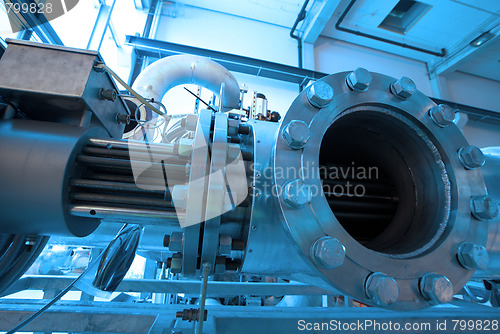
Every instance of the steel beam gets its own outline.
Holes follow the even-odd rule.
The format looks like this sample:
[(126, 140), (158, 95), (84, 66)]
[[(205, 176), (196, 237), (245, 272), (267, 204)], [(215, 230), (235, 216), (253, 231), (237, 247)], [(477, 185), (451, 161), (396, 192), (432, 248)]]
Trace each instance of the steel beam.
[(99, 51), (101, 47), (103, 40), (109, 25), (111, 16), (116, 2), (116, 0), (113, 0), (112, 5), (106, 5), (105, 3), (101, 3), (97, 17), (88, 43), (86, 48), (92, 50)]
[(314, 44), (317, 39), (323, 30), (329, 20), (333, 15), (335, 10), (340, 3), (340, 0), (327, 0), (321, 1), (315, 0), (312, 5), (305, 19), (301, 30), (303, 31), (303, 36), (302, 38), (304, 43), (309, 43)]
[[(207, 293), (207, 297), (217, 297), (247, 295), (273, 295), (277, 296), (288, 295), (340, 295), (339, 292), (325, 290), (317, 287), (299, 283), (259, 283), (210, 281), (208, 284)], [(161, 293), (183, 293), (186, 295), (199, 295), (201, 282), (193, 280), (165, 280), (143, 279), (139, 280), (127, 279), (120, 284), (116, 290), (118, 292), (138, 292)], [(38, 276), (25, 276), (15, 283), (9, 290), (4, 293), (5, 296), (24, 290), (61, 290), (68, 286), (74, 279), (74, 277), (43, 275)]]
[(125, 43), (135, 47), (136, 54), (156, 58), (160, 58), (177, 54), (193, 54), (207, 57), (217, 62), (231, 71), (243, 73), (299, 84), (324, 77), (326, 74), (314, 71), (253, 58), (232, 54), (189, 46), (135, 36), (127, 35)]
[[(209, 305), (206, 307), (210, 321), (214, 321), (214, 326), (209, 328), (203, 333), (214, 333), (215, 328), (220, 333), (252, 334), (257, 333), (295, 333), (300, 331), (299, 322), (307, 323), (350, 323), (358, 324), (367, 321), (379, 324), (380, 328), (371, 327), (357, 330), (338, 330), (334, 332), (351, 333), (385, 333), (389, 331), (380, 324), (397, 323), (403, 326), (407, 323), (420, 325), (423, 330), (400, 330), (392, 332), (419, 333), (454, 333), (460, 331), (453, 328), (453, 320), (480, 320), (498, 321), (498, 309), (474, 304), (459, 303), (455, 305), (445, 305), (411, 312), (386, 310), (373, 307), (283, 307), (266, 306), (262, 307)], [(27, 331), (74, 332), (146, 333), (151, 328), (150, 333), (169, 333), (174, 326), (175, 312), (181, 311), (188, 305), (144, 304), (130, 303), (104, 302), (83, 303), (78, 301), (60, 301), (23, 330)], [(44, 301), (1, 299), (0, 304), (0, 331), (6, 331), (18, 324), (23, 319), (43, 306)], [(445, 330), (436, 326), (446, 322)], [(428, 331), (421, 324), (430, 324)], [(156, 317), (156, 324), (152, 323)]]
[(477, 46), (473, 46), (469, 44), (471, 42), (467, 39), (465, 40), (467, 44), (465, 46), (461, 45), (456, 51), (450, 53), (444, 58), (431, 65), (428, 65), (429, 76), (432, 77), (452, 72), (475, 57), (488, 49), (488, 46), (497, 43), (500, 39), (500, 18), (496, 18), (488, 25), (496, 27), (488, 31), (495, 36), (483, 44), (485, 45)]

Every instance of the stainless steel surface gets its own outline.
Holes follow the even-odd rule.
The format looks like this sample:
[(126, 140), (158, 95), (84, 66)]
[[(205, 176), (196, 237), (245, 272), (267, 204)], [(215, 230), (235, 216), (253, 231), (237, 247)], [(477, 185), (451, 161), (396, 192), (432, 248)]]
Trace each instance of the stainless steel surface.
[(166, 92), (176, 85), (183, 84), (193, 84), (202, 86), (210, 90), (215, 94), (219, 94), (221, 85), (223, 82), (225, 87), (223, 101), (224, 110), (239, 109), (239, 102), (240, 92), (238, 83), (231, 73), (222, 66), (213, 61), (203, 57), (187, 55), (177, 55), (158, 60), (141, 72), (135, 81), (132, 88), (146, 98), (153, 98), (157, 101), (161, 101)]

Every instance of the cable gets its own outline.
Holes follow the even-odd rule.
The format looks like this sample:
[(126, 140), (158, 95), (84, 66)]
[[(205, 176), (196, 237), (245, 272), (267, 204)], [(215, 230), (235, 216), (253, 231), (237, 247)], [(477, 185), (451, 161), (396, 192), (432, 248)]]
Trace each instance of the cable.
[(159, 115), (165, 117), (168, 122), (170, 118), (171, 117), (162, 112), (151, 104), (123, 81), (119, 76), (106, 65), (103, 63), (98, 63), (95, 67), (103, 69), (109, 73), (111, 75), (124, 87), (135, 97), (154, 112)]
[(96, 257), (94, 261), (92, 261), (84, 272), (74, 280), (62, 291), (43, 307), (39, 310), (33, 314), (21, 323), (10, 330), (5, 334), (13, 334), (20, 330), (30, 323), (36, 319), (55, 303), (61, 299), (67, 292), (71, 290), (74, 285), (96, 265), (99, 261), (102, 256), (102, 252), (100, 255)]

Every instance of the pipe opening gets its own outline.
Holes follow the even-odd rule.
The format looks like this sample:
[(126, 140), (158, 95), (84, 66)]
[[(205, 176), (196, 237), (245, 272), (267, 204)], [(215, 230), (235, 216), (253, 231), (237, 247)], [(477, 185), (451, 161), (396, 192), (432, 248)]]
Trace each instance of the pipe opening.
[(366, 106), (351, 109), (341, 114), (324, 134), (319, 157), (324, 194), (332, 211), (345, 230), (358, 242), (371, 250), (397, 257), (411, 257), (426, 251), (434, 245), (445, 229), (449, 212), (449, 184), (446, 172), (437, 150), (428, 137), (401, 115), (392, 111), (378, 107)]

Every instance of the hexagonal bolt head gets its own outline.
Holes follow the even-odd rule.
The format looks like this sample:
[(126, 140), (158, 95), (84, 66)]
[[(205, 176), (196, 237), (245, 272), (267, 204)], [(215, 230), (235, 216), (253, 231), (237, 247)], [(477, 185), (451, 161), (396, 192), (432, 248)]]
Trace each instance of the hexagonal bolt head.
[(320, 266), (326, 269), (331, 269), (339, 266), (343, 264), (345, 257), (345, 248), (341, 242), (337, 239), (326, 236), (317, 239), (311, 248), (311, 252), (315, 263)]
[(322, 81), (318, 81), (309, 86), (307, 92), (307, 96), (309, 103), (313, 106), (317, 108), (324, 108), (328, 106), (331, 102), (334, 96), (334, 92), (332, 87), (326, 83)]
[(284, 127), (282, 132), (282, 136), (285, 142), (290, 148), (295, 149), (300, 149), (304, 147), (307, 143), (310, 137), (310, 131), (308, 126), (305, 122), (298, 120), (293, 120)]
[(440, 104), (431, 108), (429, 111), (429, 115), (434, 122), (439, 126), (442, 127), (446, 127), (454, 123), (455, 117), (455, 110), (449, 106), (444, 104)]
[(239, 158), (242, 153), (241, 151), (241, 147), (237, 144), (233, 143), (229, 143), (227, 146), (227, 161), (230, 163)]
[(489, 256), (487, 251), (484, 246), (478, 245), (471, 242), (464, 242), (459, 245), (457, 256), (458, 261), (464, 268), (472, 270), (479, 269), (485, 270), (487, 268), (489, 260)]
[(193, 140), (188, 138), (181, 138), (178, 143), (177, 146), (178, 150), (178, 154), (179, 156), (188, 157), (192, 154), (193, 148)]
[(414, 82), (409, 78), (403, 76), (398, 80), (391, 85), (390, 88), (392, 93), (399, 98), (403, 100), (404, 100), (410, 97), (416, 90), (416, 86)]
[(450, 302), (453, 298), (453, 288), (452, 284), (446, 276), (440, 275), (433, 273), (429, 273), (422, 277), (419, 283), (420, 292), (421, 292), (424, 298), (434, 305), (446, 303)]
[(489, 220), (493, 219), (497, 217), (499, 213), (498, 205), (491, 197), (487, 196), (475, 196), (471, 198), (470, 204), (471, 212), (474, 217), (479, 220)]
[(222, 255), (229, 255), (231, 254), (232, 244), (232, 236), (230, 235), (220, 235), (219, 240), (219, 254)]
[(367, 91), (372, 80), (372, 76), (370, 72), (363, 68), (357, 68), (357, 69), (349, 73), (346, 78), (346, 83), (348, 87), (355, 91), (359, 92), (363, 92)]
[(383, 273), (379, 272), (370, 274), (366, 280), (365, 285), (365, 291), (368, 297), (373, 300), (378, 304), (383, 305), (390, 305), (395, 303), (398, 299), (400, 291), (396, 281), (391, 277)]
[(459, 159), (463, 166), (467, 169), (473, 169), (481, 167), (485, 164), (485, 157), (482, 151), (478, 147), (474, 146), (466, 146), (468, 147), (463, 147), (459, 150), (458, 155), (459, 155)]
[(189, 114), (185, 116), (181, 122), (181, 125), (188, 131), (195, 131), (197, 126), (198, 118), (196, 114)]
[(110, 101), (114, 102), (115, 101), (117, 97), (117, 93), (116, 90), (112, 89), (106, 89), (102, 88), (99, 92), (99, 97), (101, 100)]
[(305, 183), (302, 179), (298, 179), (289, 181), (284, 184), (282, 193), (282, 197), (284, 201), (288, 205), (293, 208), (300, 208), (304, 206), (311, 201), (312, 197), (312, 193), (309, 185)]
[(226, 259), (225, 257), (217, 256), (216, 259), (214, 269), (214, 273), (218, 274), (227, 272), (226, 271)]
[(116, 120), (117, 124), (129, 124), (130, 122), (130, 115), (126, 114), (117, 113), (116, 116)]
[(172, 203), (176, 210), (186, 210), (187, 206), (187, 200), (188, 186), (186, 185), (176, 185), (171, 189), (171, 193)]
[(182, 252), (183, 248), (183, 233), (181, 232), (172, 232), (169, 238), (168, 247), (170, 251), (175, 252)]

